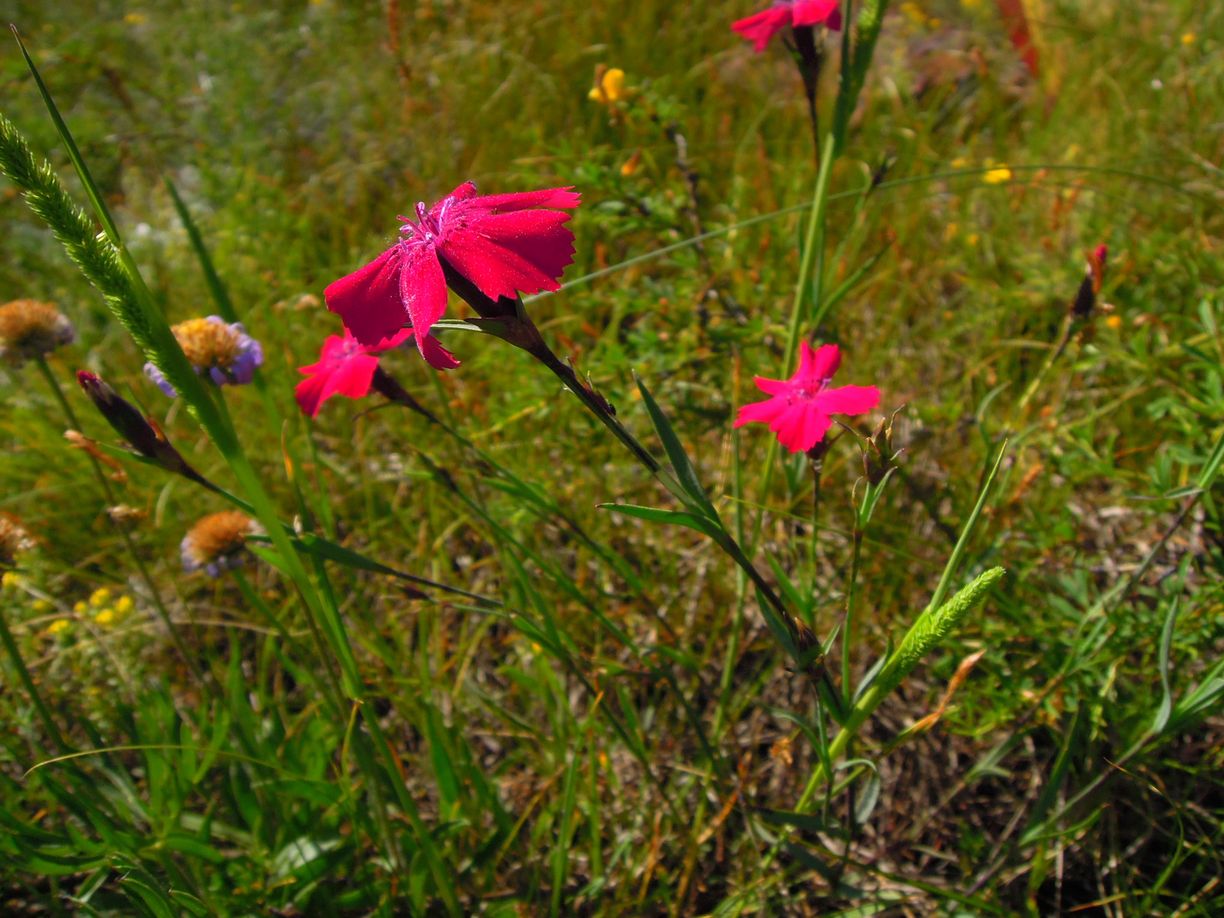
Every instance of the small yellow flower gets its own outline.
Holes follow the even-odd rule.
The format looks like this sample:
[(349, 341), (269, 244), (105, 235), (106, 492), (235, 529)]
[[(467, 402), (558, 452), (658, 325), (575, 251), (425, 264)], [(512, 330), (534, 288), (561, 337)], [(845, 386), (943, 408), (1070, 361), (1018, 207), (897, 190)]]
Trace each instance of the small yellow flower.
[(132, 609), (134, 604), (131, 596), (123, 595), (114, 603), (114, 608), (117, 614), (122, 615), (127, 615)]
[(957, 170), (964, 169), (968, 164), (968, 158), (961, 156), (953, 159), (949, 164), (950, 168)]
[(1187, 31), (1181, 35), (1181, 43), (1186, 46), (1193, 45), (1197, 39), (1196, 33), (1192, 31)]
[(1122, 328), (1123, 324), (1123, 318), (1117, 315), (1111, 315), (1106, 318), (1105, 323), (1109, 328), (1116, 331)]
[(619, 68), (606, 68), (601, 64), (597, 69), (594, 87), (588, 92), (588, 98), (604, 106), (610, 106), (628, 99), (632, 92), (625, 84), (625, 72)]
[(33, 612), (37, 614), (46, 614), (54, 609), (53, 603), (45, 599), (36, 599), (32, 605)]
[(73, 610), (76, 614), (81, 615), (87, 611), (88, 607), (87, 603), (84, 601), (78, 601), (73, 605)]
[(46, 630), (48, 635), (56, 636), (61, 634), (70, 628), (71, 622), (67, 619), (62, 618), (54, 621), (49, 624)]
[(96, 614), (95, 619), (96, 623), (103, 626), (108, 626), (112, 624), (118, 619), (114, 609), (110, 608), (104, 608)]
[(986, 165), (990, 167), (983, 175), (983, 181), (987, 184), (1000, 184), (1008, 182), (1012, 180), (1013, 174), (1009, 167), (1005, 165), (995, 165), (989, 160)]
[(89, 604), (95, 606), (101, 606), (106, 604), (111, 598), (111, 591), (105, 587), (100, 587), (93, 592), (89, 599)]
[(0, 578), (0, 586), (6, 589), (17, 589), (22, 583), (22, 579), (19, 575), (12, 571), (6, 571)]
[(136, 11), (125, 14), (124, 18), (124, 22), (129, 25), (141, 25), (147, 21), (147, 16), (143, 13)]

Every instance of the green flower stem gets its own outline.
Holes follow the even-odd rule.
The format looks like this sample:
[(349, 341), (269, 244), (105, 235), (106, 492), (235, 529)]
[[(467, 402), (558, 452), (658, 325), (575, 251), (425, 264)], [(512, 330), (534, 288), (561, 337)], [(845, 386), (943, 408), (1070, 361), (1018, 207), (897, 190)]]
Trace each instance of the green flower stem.
[(16, 672), (20, 681), (24, 686), (47, 733), (61, 754), (69, 753), (71, 748), (64, 738), (29, 671), (8, 626), (6, 609), (0, 605), (0, 640), (3, 644), (11, 665)]
[[(789, 370), (794, 361), (798, 346), (810, 278), (822, 244), (832, 164), (836, 158), (837, 153), (831, 133), (826, 141), (813, 192), (799, 270), (794, 292), (783, 364), (784, 370)], [(768, 494), (777, 457), (778, 441), (772, 437), (768, 445), (760, 489), (763, 496)], [(766, 513), (763, 508), (757, 515), (749, 548), (754, 547), (759, 541)]]
[(308, 623), (325, 660), (334, 660), (340, 664), (341, 678), (338, 683), (330, 666), (325, 667), (333, 682), (333, 704), (338, 706), (337, 715), (343, 717), (343, 706), (339, 700), (346, 696), (353, 700), (361, 699), (361, 682), (353, 655), (342, 627), (331, 628), (322, 608), (322, 603), (296, 550), (258, 476), (238, 443), (223, 394), (218, 388), (215, 399), (205, 396), (209, 404), (215, 406), (218, 437), (214, 437), (214, 442), (225, 457), (247, 496), (251, 509), (264, 528), (281, 562), (297, 589), (306, 611)]
[[(122, 523), (114, 522), (114, 527), (118, 532), (129, 556), (134, 564), (157, 614), (167, 629), (178, 653), (198, 683), (206, 684), (205, 676), (165, 605), (154, 581), (130, 534)], [(77, 417), (44, 356), (39, 356), (34, 361), (60, 406), (71, 429), (82, 430)], [(87, 451), (89, 462), (100, 485), (108, 507), (116, 506), (117, 501), (113, 488), (96, 456)]]
[[(835, 711), (843, 710), (839, 695), (819, 655), (812, 653), (820, 647), (817, 639), (791, 614), (773, 588), (747, 556), (739, 544), (718, 518), (710, 518), (711, 529), (705, 532), (744, 572), (777, 615), (788, 632), (792, 655), (816, 680), (817, 688)], [(691, 499), (680, 484), (619, 421), (606, 401), (590, 390), (577, 377), (571, 367), (559, 359), (544, 342), (530, 320), (523, 316), (518, 320), (531, 326), (525, 337), (529, 339), (529, 346), (524, 348), (554, 373), (591, 413), (597, 417), (653, 476), (657, 479), (683, 504), (688, 505)]]

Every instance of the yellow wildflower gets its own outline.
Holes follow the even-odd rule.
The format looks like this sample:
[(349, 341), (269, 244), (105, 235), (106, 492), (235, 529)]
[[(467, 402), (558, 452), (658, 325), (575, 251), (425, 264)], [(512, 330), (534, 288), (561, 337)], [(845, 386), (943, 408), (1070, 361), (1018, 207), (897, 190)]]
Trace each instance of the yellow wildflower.
[(13, 571), (6, 571), (0, 578), (0, 586), (6, 589), (16, 589), (21, 585), (22, 581), (21, 577)]
[(87, 603), (84, 601), (77, 601), (72, 608), (74, 612), (79, 615), (83, 614), (87, 611), (88, 607)]
[(1193, 45), (1197, 39), (1196, 33), (1189, 31), (1182, 34), (1181, 39), (1181, 43), (1186, 46)]
[(37, 614), (46, 614), (54, 609), (54, 604), (45, 599), (40, 598), (34, 601), (32, 608), (33, 612)]
[(101, 606), (106, 604), (111, 598), (111, 591), (105, 587), (100, 587), (93, 592), (89, 599), (89, 604), (95, 606)]
[(983, 181), (987, 184), (1000, 184), (1008, 182), (1012, 180), (1013, 174), (1009, 167), (1005, 165), (995, 165), (991, 161), (987, 161), (988, 170), (983, 175)]
[(125, 14), (124, 18), (124, 22), (129, 25), (141, 25), (147, 21), (147, 17), (144, 13), (135, 11)]
[(133, 601), (130, 596), (124, 595), (119, 598), (114, 604), (114, 608), (117, 614), (122, 615), (128, 614), (133, 608)]
[(625, 84), (625, 72), (619, 68), (607, 68), (601, 65), (596, 69), (595, 84), (588, 94), (588, 98), (604, 106), (610, 106), (628, 99), (632, 92)]
[(70, 626), (70, 621), (65, 618), (61, 618), (54, 621), (49, 624), (46, 630), (48, 635), (56, 636), (67, 630)]
[(1116, 331), (1122, 328), (1123, 324), (1123, 318), (1117, 315), (1111, 315), (1106, 318), (1105, 323), (1109, 328)]
[(112, 624), (118, 619), (114, 609), (110, 608), (104, 608), (96, 614), (95, 619), (96, 623), (103, 626), (108, 626)]

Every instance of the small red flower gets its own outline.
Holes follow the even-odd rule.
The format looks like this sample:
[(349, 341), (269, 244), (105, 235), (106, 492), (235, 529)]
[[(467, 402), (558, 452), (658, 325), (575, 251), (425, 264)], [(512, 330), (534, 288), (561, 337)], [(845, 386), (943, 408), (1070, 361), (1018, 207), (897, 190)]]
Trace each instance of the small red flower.
[(839, 30), (841, 26), (840, 0), (779, 0), (769, 7), (751, 16), (738, 20), (732, 24), (732, 29), (753, 43), (755, 51), (759, 53), (763, 51), (772, 37), (787, 26), (800, 27), (822, 24), (833, 30)]
[(803, 341), (798, 369), (788, 381), (755, 377), (756, 386), (769, 395), (769, 399), (742, 406), (734, 425), (738, 428), (749, 423), (766, 423), (778, 437), (780, 443), (792, 452), (807, 452), (822, 440), (832, 424), (832, 414), (858, 415), (870, 411), (878, 405), (881, 395), (876, 386), (849, 386), (834, 388), (828, 387), (841, 362), (837, 345), (825, 345), (815, 351)]
[(479, 197), (472, 182), (466, 182), (427, 211), (423, 202), (416, 205), (416, 222), (402, 216), (401, 238), (373, 261), (357, 271), (330, 284), (324, 292), (328, 308), (341, 316), (347, 329), (363, 344), (374, 345), (410, 323), (423, 356), (434, 368), (445, 369), (455, 365), (451, 357), (444, 358), (428, 333), (446, 310), (447, 288), (440, 258), (491, 299), (559, 289), (558, 279), (574, 255), (573, 234), (565, 225), (581, 198), (567, 187)]
[[(307, 377), (296, 386), (295, 395), (301, 410), (310, 417), (317, 417), (323, 403), (335, 394), (355, 399), (368, 395), (379, 361), (378, 354), (400, 346), (413, 337), (412, 329), (404, 329), (374, 346), (366, 346), (353, 337), (346, 328), (344, 336), (329, 336), (324, 342), (318, 363), (300, 368), (299, 372)], [(425, 349), (433, 356), (432, 364), (444, 370), (460, 365), (451, 354), (431, 338)]]

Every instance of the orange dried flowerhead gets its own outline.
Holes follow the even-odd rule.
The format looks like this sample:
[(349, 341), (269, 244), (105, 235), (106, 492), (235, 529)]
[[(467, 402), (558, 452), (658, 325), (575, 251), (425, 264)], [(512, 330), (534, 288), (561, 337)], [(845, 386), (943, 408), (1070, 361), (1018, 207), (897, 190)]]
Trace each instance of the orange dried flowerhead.
[(255, 521), (245, 514), (238, 511), (223, 511), (203, 517), (188, 531), (181, 544), (181, 557), (186, 571), (203, 570), (212, 577), (217, 577), (223, 571), (234, 567), (241, 563), (241, 556), (249, 536), (260, 531)]
[(228, 325), (205, 318), (194, 318), (172, 326), (172, 330), (190, 363), (201, 368), (230, 369), (240, 354), (240, 337)]
[(39, 359), (59, 347), (72, 341), (75, 335), (73, 326), (54, 304), (34, 300), (22, 299), (0, 305), (0, 357), (17, 367), (28, 360)]

